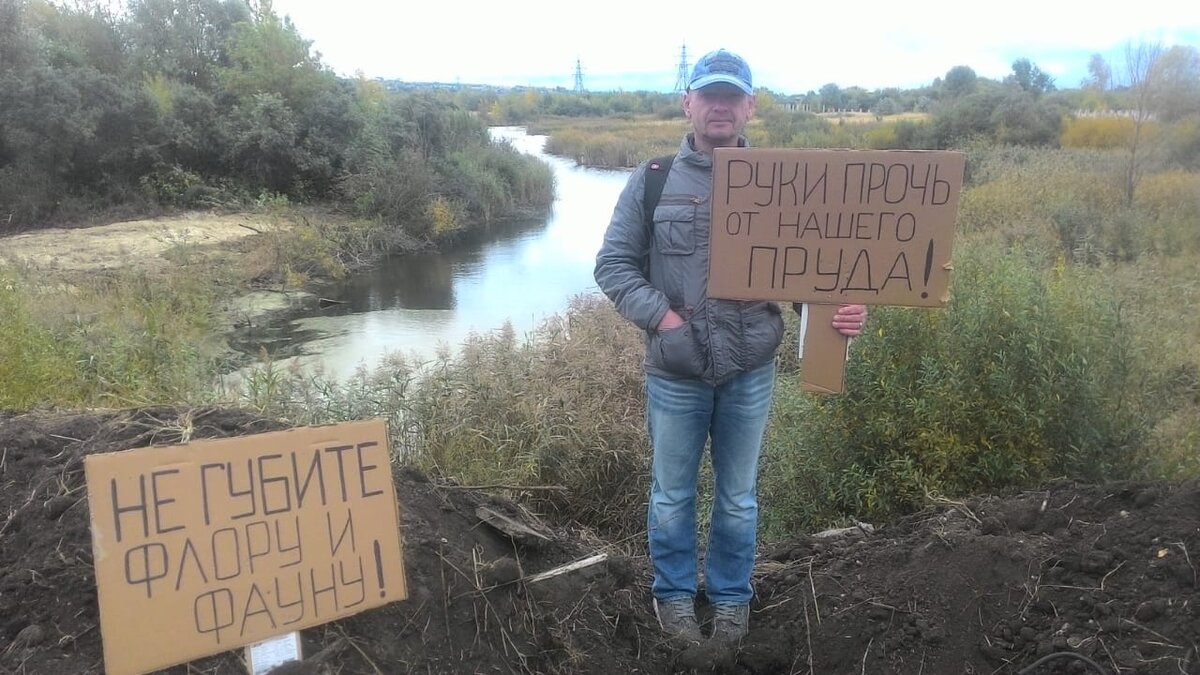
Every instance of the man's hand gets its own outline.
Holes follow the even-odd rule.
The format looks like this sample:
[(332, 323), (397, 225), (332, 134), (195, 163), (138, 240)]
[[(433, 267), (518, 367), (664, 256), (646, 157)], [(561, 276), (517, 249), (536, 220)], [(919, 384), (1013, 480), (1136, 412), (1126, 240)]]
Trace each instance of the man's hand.
[(679, 327), (683, 325), (684, 321), (681, 316), (671, 309), (668, 309), (667, 313), (665, 314), (656, 328), (657, 333), (666, 332)]
[(833, 319), (832, 326), (840, 333), (845, 336), (852, 337), (860, 335), (867, 316), (867, 307), (863, 305), (843, 305), (838, 310)]

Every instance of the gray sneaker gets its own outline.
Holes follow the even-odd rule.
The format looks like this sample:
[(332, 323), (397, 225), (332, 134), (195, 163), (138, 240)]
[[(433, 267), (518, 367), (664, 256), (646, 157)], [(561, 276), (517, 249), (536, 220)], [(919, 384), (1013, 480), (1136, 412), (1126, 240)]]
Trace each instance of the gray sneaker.
[(712, 639), (721, 641), (734, 642), (738, 641), (748, 633), (749, 615), (749, 604), (721, 602), (713, 604), (713, 626)]
[(654, 608), (661, 627), (671, 638), (694, 643), (700, 643), (703, 639), (695, 614), (694, 599), (689, 596), (681, 596), (666, 600), (654, 599)]

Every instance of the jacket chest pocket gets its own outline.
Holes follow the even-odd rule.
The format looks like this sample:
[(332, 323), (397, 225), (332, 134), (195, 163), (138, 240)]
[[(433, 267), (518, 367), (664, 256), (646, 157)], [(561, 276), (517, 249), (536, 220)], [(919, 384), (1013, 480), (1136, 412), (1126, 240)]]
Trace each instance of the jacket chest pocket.
[(694, 253), (696, 246), (695, 224), (697, 201), (691, 197), (664, 197), (656, 208), (654, 214), (654, 233), (655, 247), (661, 255), (688, 255)]

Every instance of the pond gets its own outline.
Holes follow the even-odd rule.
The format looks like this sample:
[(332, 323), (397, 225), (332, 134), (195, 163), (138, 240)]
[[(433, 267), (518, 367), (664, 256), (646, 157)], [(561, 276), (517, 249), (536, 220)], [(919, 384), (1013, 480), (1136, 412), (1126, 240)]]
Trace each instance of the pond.
[(519, 150), (540, 158), (551, 166), (556, 180), (556, 199), (545, 218), (507, 223), (451, 251), (390, 257), (348, 279), (321, 289), (321, 296), (335, 302), (313, 303), (282, 316), (274, 325), (258, 327), (252, 339), (242, 339), (240, 347), (246, 351), (293, 354), (275, 363), (298, 361), (305, 370), (316, 368), (343, 381), (361, 366), (372, 367), (386, 354), (398, 352), (419, 360), (430, 360), (442, 347), (455, 351), (469, 335), (497, 330), (509, 321), (519, 336), (532, 331), (546, 319), (565, 310), (573, 296), (597, 291), (593, 276), (594, 260), (618, 195), (628, 176), (628, 171), (591, 169), (544, 153), (545, 136), (528, 135), (523, 127), (492, 127), (493, 138), (506, 140)]

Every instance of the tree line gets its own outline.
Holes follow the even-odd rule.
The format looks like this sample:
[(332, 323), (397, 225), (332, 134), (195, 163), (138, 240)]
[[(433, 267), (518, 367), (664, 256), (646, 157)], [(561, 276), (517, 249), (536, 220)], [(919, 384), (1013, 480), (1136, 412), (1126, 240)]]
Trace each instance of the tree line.
[[(1112, 64), (1097, 53), (1088, 60), (1088, 77), (1075, 87), (1058, 87), (1053, 78), (1027, 57), (1014, 60), (1009, 74), (999, 79), (981, 77), (968, 65), (955, 66), (928, 85), (909, 89), (889, 88), (873, 90), (830, 83), (799, 96), (759, 89), (757, 115), (771, 145), (794, 146), (794, 139), (828, 127), (831, 122), (819, 113), (870, 112), (881, 123), (900, 113), (921, 113), (923, 119), (890, 122), (889, 132), (866, 140), (872, 147), (899, 149), (945, 149), (976, 141), (1007, 145), (1059, 147), (1071, 119), (1081, 116), (1118, 118), (1125, 121), (1103, 128), (1086, 141), (1070, 133), (1066, 142), (1107, 148), (1136, 144), (1134, 137), (1148, 132), (1170, 140), (1174, 163), (1200, 169), (1200, 50), (1191, 45), (1129, 44), (1122, 62)], [(577, 92), (562, 90), (522, 90), (491, 92), (459, 91), (461, 104), (505, 123), (526, 123), (548, 115), (568, 117), (654, 115), (662, 118), (681, 117), (678, 93), (630, 92)]]
[(553, 197), (552, 175), (545, 165), (490, 140), (485, 121), (444, 94), (431, 91), (395, 92), (370, 79), (336, 77), (287, 18), (277, 15), (268, 0), (251, 5), (241, 0), (133, 0), (125, 11), (114, 12), (98, 4), (63, 5), (40, 0), (0, 0), (0, 169), (0, 223), (17, 228), (85, 217), (108, 210), (152, 211), (159, 208), (237, 207), (266, 202), (321, 202), (378, 222), (396, 239), (432, 239), (520, 211), (547, 207)]

